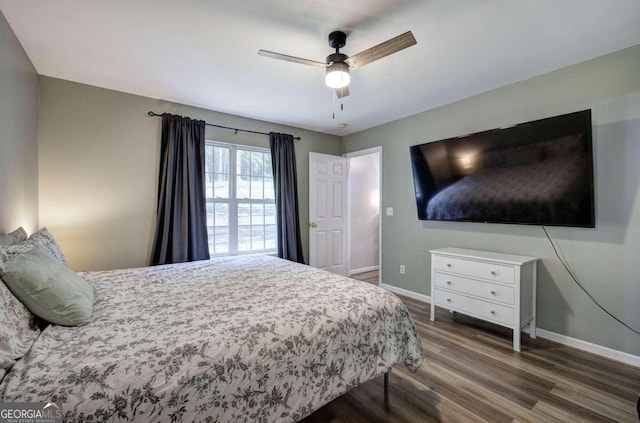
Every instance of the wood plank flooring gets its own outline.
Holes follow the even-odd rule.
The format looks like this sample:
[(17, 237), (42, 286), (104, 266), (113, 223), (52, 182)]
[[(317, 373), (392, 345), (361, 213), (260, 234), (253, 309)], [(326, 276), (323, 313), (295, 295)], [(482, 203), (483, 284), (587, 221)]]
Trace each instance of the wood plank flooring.
[(375, 270), (371, 271), (355, 274), (350, 277), (373, 284), (377, 286), (379, 281), (379, 272), (378, 270)]
[[(640, 369), (539, 338), (534, 340), (523, 334), (521, 354), (513, 351), (510, 330), (438, 308), (436, 322), (430, 322), (428, 304), (400, 296), (411, 313), (419, 332), (425, 357), (423, 364), (416, 373), (411, 373), (402, 365), (395, 366), (389, 377), (390, 395), (388, 405), (384, 403), (382, 377), (369, 381), (333, 401), (303, 420), (304, 423), (345, 422), (361, 423), (452, 422), (638, 422), (636, 403), (640, 389)], [(377, 275), (368, 272), (354, 277), (378, 284)]]

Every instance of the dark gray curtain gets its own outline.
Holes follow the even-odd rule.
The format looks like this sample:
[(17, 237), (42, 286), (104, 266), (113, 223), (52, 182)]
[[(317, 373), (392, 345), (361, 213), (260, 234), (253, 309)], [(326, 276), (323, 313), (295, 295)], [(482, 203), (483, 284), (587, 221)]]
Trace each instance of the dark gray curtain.
[(274, 181), (277, 218), (277, 238), (278, 256), (287, 260), (304, 263), (299, 221), (296, 165), (293, 135), (274, 133), (269, 133)]
[(206, 223), (205, 170), (205, 122), (165, 113), (162, 117), (161, 148), (156, 231), (151, 258), (151, 265), (165, 264), (209, 259), (207, 228)]

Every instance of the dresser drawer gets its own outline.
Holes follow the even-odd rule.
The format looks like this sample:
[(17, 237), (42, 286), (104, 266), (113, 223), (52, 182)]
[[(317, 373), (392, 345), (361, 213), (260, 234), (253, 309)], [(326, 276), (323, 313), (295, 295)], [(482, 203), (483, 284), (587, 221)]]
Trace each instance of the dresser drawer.
[(468, 297), (450, 292), (445, 291), (435, 288), (435, 303), (440, 306), (492, 322), (512, 327), (514, 320), (514, 311), (511, 307), (488, 303), (482, 300)]
[(475, 261), (446, 256), (434, 255), (432, 259), (432, 265), (434, 269), (454, 273), (461, 275), (465, 275), (507, 283), (513, 284), (515, 279), (515, 271), (513, 267), (509, 266), (485, 262)]
[(514, 304), (515, 292), (514, 287), (489, 283), (445, 273), (435, 272), (435, 284), (436, 288), (443, 288), (449, 290), (468, 294), (468, 295), (512, 305)]

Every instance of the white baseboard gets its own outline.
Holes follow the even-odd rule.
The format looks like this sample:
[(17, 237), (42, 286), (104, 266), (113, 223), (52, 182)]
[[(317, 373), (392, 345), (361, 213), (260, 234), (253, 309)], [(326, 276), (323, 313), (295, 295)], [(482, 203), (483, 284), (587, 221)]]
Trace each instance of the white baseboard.
[(367, 272), (377, 270), (379, 270), (379, 266), (375, 265), (376, 266), (371, 266), (357, 269), (353, 269), (349, 271), (349, 275), (347, 276), (351, 276), (355, 274)]
[[(640, 356), (635, 355), (603, 346), (549, 331), (544, 329), (536, 328), (536, 335), (540, 337), (565, 345), (569, 346), (591, 353), (605, 357), (620, 362), (638, 367), (640, 367)], [(522, 332), (529, 332), (529, 328), (525, 327)]]
[[(634, 366), (640, 367), (640, 356), (635, 355), (585, 341), (545, 330), (538, 327), (536, 330), (536, 336), (546, 339), (581, 350), (601, 356), (610, 359)], [(386, 284), (382, 284), (381, 287), (387, 290), (410, 298), (429, 303), (431, 302), (431, 297), (423, 294), (418, 293)], [(523, 332), (529, 333), (529, 326), (523, 328)]]
[(402, 295), (410, 298), (429, 303), (431, 302), (431, 297), (423, 294), (418, 293), (383, 283), (380, 287), (388, 291)]

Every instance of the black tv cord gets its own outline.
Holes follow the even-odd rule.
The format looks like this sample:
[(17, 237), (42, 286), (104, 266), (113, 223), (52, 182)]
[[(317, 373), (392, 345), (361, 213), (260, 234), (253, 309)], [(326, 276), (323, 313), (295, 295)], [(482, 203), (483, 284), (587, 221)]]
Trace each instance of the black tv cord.
[(560, 256), (557, 250), (555, 245), (549, 235), (544, 225), (541, 225), (557, 257), (568, 273), (581, 290), (590, 298), (592, 302), (608, 315), (619, 323), (627, 328), (633, 332), (640, 335), (640, 331), (635, 329), (610, 312), (597, 301), (585, 288), (579, 281), (573, 273), (568, 267)]

